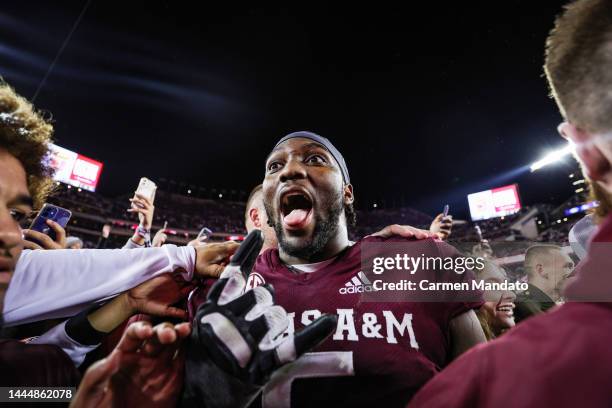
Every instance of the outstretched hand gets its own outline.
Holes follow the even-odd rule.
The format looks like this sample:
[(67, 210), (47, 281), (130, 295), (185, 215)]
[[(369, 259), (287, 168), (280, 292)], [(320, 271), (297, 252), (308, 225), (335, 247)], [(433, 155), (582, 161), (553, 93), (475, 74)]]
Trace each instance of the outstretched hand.
[(133, 288), (127, 292), (127, 297), (128, 303), (133, 313), (151, 314), (152, 315), (184, 319), (187, 315), (186, 311), (172, 306), (171, 305), (186, 297), (194, 287), (193, 283), (184, 281), (179, 273), (167, 273), (155, 277)]
[(152, 328), (148, 322), (136, 322), (128, 327), (118, 345), (108, 357), (95, 363), (87, 371), (70, 406), (74, 408), (99, 407), (113, 407), (124, 406), (131, 407), (144, 406), (154, 408), (176, 406), (179, 394), (182, 387), (183, 359), (179, 350), (180, 342), (190, 334), (190, 324), (184, 323), (174, 326), (169, 323), (162, 323)]

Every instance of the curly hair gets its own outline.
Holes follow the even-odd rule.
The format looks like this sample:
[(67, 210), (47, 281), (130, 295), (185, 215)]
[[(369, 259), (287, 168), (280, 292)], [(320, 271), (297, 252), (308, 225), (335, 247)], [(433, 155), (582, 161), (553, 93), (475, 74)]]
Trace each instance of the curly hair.
[(565, 118), (576, 125), (591, 132), (606, 132), (612, 129), (612, 118), (610, 114), (612, 107), (612, 95), (609, 91), (612, 81), (612, 71), (610, 67), (612, 63), (612, 2), (608, 0), (581, 0), (572, 2), (566, 6), (564, 13), (556, 19), (555, 25), (546, 42), (546, 56), (544, 68), (552, 94)]
[(49, 152), (49, 145), (52, 141), (53, 127), (41, 114), (35, 110), (31, 103), (19, 95), (5, 82), (0, 77), (0, 147), (19, 160), (24, 168), (28, 178), (28, 189), (34, 201), (35, 207), (39, 208), (53, 188), (53, 169), (44, 162)]

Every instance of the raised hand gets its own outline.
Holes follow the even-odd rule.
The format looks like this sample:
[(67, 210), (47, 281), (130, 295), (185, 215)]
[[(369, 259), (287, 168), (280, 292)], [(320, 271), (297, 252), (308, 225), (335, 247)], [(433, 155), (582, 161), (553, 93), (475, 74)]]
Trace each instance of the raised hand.
[(31, 249), (44, 249), (48, 250), (59, 249), (65, 249), (66, 245), (66, 233), (63, 227), (53, 220), (47, 219), (46, 222), (49, 227), (55, 232), (56, 239), (54, 240), (49, 236), (40, 232), (28, 229), (23, 229), (24, 239), (24, 248)]
[(324, 315), (300, 331), (287, 336), (282, 335), (290, 322), (286, 312), (281, 306), (274, 305), (274, 294), (271, 286), (261, 286), (245, 292), (247, 279), (264, 240), (259, 230), (251, 232), (217, 282), (211, 289), (206, 303), (200, 306), (193, 321), (193, 329), (187, 347), (185, 387), (181, 406), (234, 407), (245, 407), (251, 402), (276, 370), (315, 347), (331, 334), (336, 325), (336, 316)]
[(136, 193), (134, 197), (130, 199), (131, 203), (131, 208), (127, 210), (128, 212), (137, 213), (139, 218), (140, 224), (143, 227), (148, 230), (150, 230), (153, 222), (154, 210), (153, 204), (150, 199), (142, 195)]
[(448, 239), (452, 231), (452, 216), (450, 215), (444, 216), (444, 214), (440, 213), (435, 218), (430, 226), (430, 232), (436, 235), (439, 239), (444, 240)]
[(166, 242), (168, 237), (167, 236), (166, 231), (168, 223), (166, 220), (162, 229), (158, 230), (154, 237), (152, 241), (152, 247), (161, 247)]

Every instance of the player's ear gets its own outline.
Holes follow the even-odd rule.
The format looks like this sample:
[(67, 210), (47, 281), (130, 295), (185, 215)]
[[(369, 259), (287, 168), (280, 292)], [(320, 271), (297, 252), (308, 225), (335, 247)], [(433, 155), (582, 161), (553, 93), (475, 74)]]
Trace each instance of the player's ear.
[(563, 138), (574, 144), (575, 150), (575, 154), (582, 165), (582, 169), (586, 177), (592, 180), (601, 180), (606, 173), (610, 171), (610, 163), (602, 153), (594, 142), (592, 135), (568, 122), (564, 122), (558, 126), (558, 131)]
[(259, 215), (258, 210), (257, 208), (251, 208), (249, 211), (249, 217), (251, 221), (256, 228), (261, 229), (261, 223)]
[(544, 279), (548, 279), (548, 275), (544, 270), (544, 268), (542, 264), (539, 263), (535, 265), (534, 269), (537, 275)]
[(351, 184), (345, 184), (343, 190), (344, 201), (345, 205), (351, 204), (355, 201), (354, 200), (353, 188)]

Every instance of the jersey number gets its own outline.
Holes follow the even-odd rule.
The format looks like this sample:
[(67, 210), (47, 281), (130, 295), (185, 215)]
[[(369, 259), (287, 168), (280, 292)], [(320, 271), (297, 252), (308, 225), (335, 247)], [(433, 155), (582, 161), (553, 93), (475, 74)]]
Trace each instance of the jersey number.
[(334, 352), (318, 352), (306, 353), (296, 361), (282, 368), (274, 374), (269, 382), (265, 387), (262, 394), (263, 408), (281, 408), (290, 407), (291, 403), (291, 387), (294, 379), (301, 378), (324, 377), (354, 376), (353, 351)]

